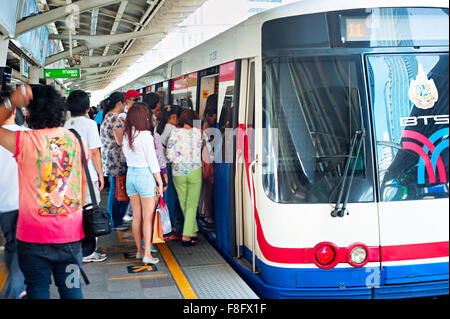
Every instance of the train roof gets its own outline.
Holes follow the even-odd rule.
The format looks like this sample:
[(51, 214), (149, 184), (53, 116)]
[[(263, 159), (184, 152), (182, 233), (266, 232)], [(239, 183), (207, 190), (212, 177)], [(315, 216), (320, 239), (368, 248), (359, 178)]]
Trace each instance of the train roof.
[[(300, 1), (280, 6), (276, 8), (270, 9), (254, 15), (240, 23), (199, 45), (160, 65), (140, 78), (141, 79), (147, 77), (153, 72), (165, 67), (169, 68), (176, 63), (182, 62), (182, 68), (181, 73), (171, 77), (172, 78), (183, 75), (210, 67), (214, 65), (218, 65), (238, 59), (255, 57), (260, 54), (261, 42), (260, 32), (264, 22), (284, 17), (324, 12), (368, 8), (399, 7), (427, 7), (448, 8), (450, 3), (446, 0), (361, 0), (357, 1), (351, 0), (300, 0)], [(213, 64), (210, 60), (210, 54), (216, 50), (218, 50), (216, 59)], [(154, 84), (158, 82), (152, 82), (148, 84)]]

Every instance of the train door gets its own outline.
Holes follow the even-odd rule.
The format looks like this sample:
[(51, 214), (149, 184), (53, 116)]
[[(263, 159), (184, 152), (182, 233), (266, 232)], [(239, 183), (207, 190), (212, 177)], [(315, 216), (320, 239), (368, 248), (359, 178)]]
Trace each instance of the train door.
[(249, 167), (254, 158), (254, 136), (253, 132), (255, 117), (255, 59), (242, 61), (241, 76), (240, 101), (239, 120), (236, 166), (236, 177), (235, 181), (236, 193), (236, 229), (237, 251), (238, 258), (244, 256), (249, 260), (252, 260), (250, 250), (253, 244), (254, 233), (252, 228), (253, 212), (253, 207), (251, 198), (249, 178)]
[(214, 207), (216, 230), (216, 239), (219, 246), (232, 256), (236, 255), (235, 244), (236, 240), (235, 229), (235, 192), (234, 185), (235, 167), (233, 164), (235, 160), (235, 138), (234, 133), (237, 126), (237, 106), (235, 106), (236, 96), (238, 93), (236, 77), (239, 73), (239, 63), (234, 61), (220, 66), (219, 70), (218, 87), (218, 107), (217, 112), (218, 124), (218, 129), (216, 133), (214, 149)]
[(379, 190), (380, 256), (385, 284), (401, 284), (423, 281), (448, 280), (449, 232), (448, 196), (449, 149), (448, 90), (449, 76), (448, 72), (449, 58), (448, 53), (408, 54), (389, 54), (367, 55), (366, 60), (370, 91), (370, 97), (375, 131), (378, 183)]

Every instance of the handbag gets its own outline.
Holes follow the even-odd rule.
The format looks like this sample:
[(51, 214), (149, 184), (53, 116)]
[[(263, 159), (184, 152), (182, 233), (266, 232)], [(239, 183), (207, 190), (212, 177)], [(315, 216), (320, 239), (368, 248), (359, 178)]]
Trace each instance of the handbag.
[(126, 188), (126, 175), (120, 176), (119, 177), (120, 165), (120, 157), (119, 155), (119, 160), (118, 171), (116, 175), (115, 184), (115, 199), (118, 201), (129, 201), (130, 199), (127, 193)]
[(156, 244), (163, 243), (165, 242), (163, 237), (162, 224), (161, 226), (160, 212), (157, 210), (156, 210), (153, 223), (153, 227), (152, 244)]
[(165, 203), (163, 197), (160, 197), (160, 200), (158, 206), (157, 211), (159, 211), (163, 235), (164, 235), (168, 234), (172, 232), (172, 227), (170, 219), (170, 216), (167, 205)]
[(98, 205), (90, 174), (81, 138), (79, 134), (73, 129), (71, 129), (72, 133), (76, 136), (80, 143), (82, 155), (82, 159), (84, 167), (92, 202), (92, 204), (89, 204), (83, 207), (83, 229), (86, 237), (82, 241), (83, 255), (84, 257), (88, 256), (94, 252), (96, 247), (96, 237), (106, 235), (112, 232), (110, 213), (104, 208)]

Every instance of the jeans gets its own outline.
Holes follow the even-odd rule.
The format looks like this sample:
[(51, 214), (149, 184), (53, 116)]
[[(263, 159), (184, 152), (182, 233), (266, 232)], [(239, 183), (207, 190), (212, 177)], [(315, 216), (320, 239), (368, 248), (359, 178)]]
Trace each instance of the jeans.
[(82, 252), (81, 241), (64, 244), (47, 244), (29, 243), (18, 240), (18, 248), (19, 264), (25, 277), (27, 296), (28, 299), (50, 299), (49, 287), (52, 273), (61, 299), (83, 299), (79, 269), (82, 259)]
[(26, 288), (24, 275), (20, 269), (19, 265), (17, 249), (16, 231), (18, 216), (18, 210), (10, 212), (0, 213), (0, 227), (6, 240), (4, 256), (5, 262), (9, 273), (10, 283), (6, 294), (8, 298), (15, 299), (19, 299), (21, 294)]
[(108, 195), (107, 210), (111, 215), (111, 219), (112, 227), (115, 228), (121, 226), (123, 217), (124, 217), (128, 207), (129, 201), (117, 201), (115, 198), (115, 186), (116, 176), (112, 177), (109, 177), (110, 184), (109, 197)]
[(172, 170), (169, 164), (167, 167), (168, 182), (168, 186), (164, 194), (164, 200), (167, 206), (171, 220), (172, 228), (177, 230), (181, 235), (183, 220), (181, 209), (179, 202), (177, 193), (175, 187), (173, 183)]

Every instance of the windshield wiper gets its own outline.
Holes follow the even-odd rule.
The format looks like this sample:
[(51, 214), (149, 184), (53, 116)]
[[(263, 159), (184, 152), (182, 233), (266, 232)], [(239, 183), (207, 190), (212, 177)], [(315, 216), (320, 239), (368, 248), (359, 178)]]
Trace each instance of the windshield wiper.
[[(334, 210), (330, 213), (332, 217), (343, 217), (345, 214), (347, 204), (350, 192), (353, 179), (354, 173), (356, 169), (357, 162), (361, 149), (361, 147), (365, 140), (365, 134), (366, 134), (364, 129), (355, 132), (352, 141), (350, 149), (341, 182), (341, 186)], [(345, 197), (343, 204), (341, 209), (340, 207), (341, 201), (347, 178), (347, 176), (353, 152), (357, 142), (359, 136), (361, 137), (359, 143), (354, 163), (352, 169), (346, 193), (345, 192)]]

